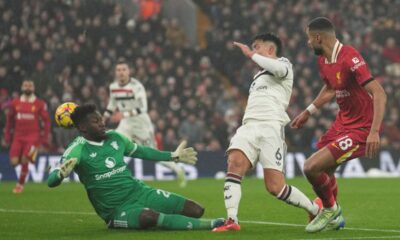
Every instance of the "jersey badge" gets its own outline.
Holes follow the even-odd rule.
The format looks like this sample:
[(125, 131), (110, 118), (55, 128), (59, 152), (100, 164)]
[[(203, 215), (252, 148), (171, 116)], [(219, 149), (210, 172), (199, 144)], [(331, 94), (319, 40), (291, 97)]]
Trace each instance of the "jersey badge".
[(113, 168), (116, 164), (116, 162), (114, 158), (112, 157), (107, 157), (105, 161), (105, 166), (108, 168)]
[(116, 141), (113, 141), (111, 144), (112, 147), (116, 150), (120, 149), (119, 148), (119, 147)]
[(341, 72), (337, 72), (336, 74), (337, 84), (341, 85), (340, 84), (342, 83), (341, 76)]
[(90, 156), (91, 158), (95, 158), (97, 155), (98, 154), (94, 152), (90, 154)]

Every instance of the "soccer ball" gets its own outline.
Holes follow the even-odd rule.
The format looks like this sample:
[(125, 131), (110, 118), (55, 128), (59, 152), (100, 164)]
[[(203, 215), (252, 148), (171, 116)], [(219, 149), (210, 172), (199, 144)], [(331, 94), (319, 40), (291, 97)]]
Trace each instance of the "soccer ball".
[(77, 106), (75, 103), (71, 102), (66, 102), (57, 107), (55, 114), (55, 120), (58, 126), (59, 126), (63, 128), (70, 128), (74, 127), (73, 122), (70, 116), (71, 114)]

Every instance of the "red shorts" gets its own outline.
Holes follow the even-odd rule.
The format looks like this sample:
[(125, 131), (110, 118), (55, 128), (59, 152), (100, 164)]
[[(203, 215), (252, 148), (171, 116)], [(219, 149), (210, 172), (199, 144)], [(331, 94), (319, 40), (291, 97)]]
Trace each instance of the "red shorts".
[(317, 148), (320, 149), (326, 146), (332, 154), (336, 160), (336, 164), (340, 164), (344, 162), (358, 157), (365, 156), (366, 144), (367, 138), (371, 129), (366, 128), (358, 129), (345, 129), (340, 132), (333, 128), (330, 128), (320, 139), (317, 144)]
[(38, 151), (38, 141), (29, 139), (14, 138), (10, 148), (10, 159), (15, 157), (19, 158), (23, 156), (28, 158), (31, 162), (35, 162), (36, 160), (37, 155)]

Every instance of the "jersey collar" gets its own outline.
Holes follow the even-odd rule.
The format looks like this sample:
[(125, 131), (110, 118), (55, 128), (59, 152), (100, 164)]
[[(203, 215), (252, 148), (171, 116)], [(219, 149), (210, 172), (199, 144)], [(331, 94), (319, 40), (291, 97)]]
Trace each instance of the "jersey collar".
[(336, 63), (337, 61), (338, 56), (343, 46), (343, 44), (338, 41), (340, 40), (336, 40), (336, 42), (333, 49), (330, 62), (325, 58), (325, 63), (328, 64)]
[(103, 146), (104, 142), (104, 140), (100, 142), (91, 141), (85, 138), (85, 141), (90, 144), (92, 145), (99, 146)]
[(30, 97), (29, 95), (29, 97), (24, 94), (23, 93), (20, 97), (20, 100), (23, 102), (27, 102), (31, 103), (35, 101), (36, 97), (33, 93)]

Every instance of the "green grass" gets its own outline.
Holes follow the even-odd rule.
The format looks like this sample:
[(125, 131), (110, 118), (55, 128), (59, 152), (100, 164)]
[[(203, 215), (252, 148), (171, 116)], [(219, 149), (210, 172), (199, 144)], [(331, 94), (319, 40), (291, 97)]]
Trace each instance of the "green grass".
[[(242, 228), (240, 232), (215, 233), (208, 231), (170, 231), (152, 230), (144, 231), (122, 230), (108, 230), (100, 218), (96, 216), (87, 198), (82, 185), (75, 183), (66, 183), (55, 189), (50, 189), (44, 184), (27, 184), (23, 194), (17, 195), (11, 193), (15, 183), (0, 183), (0, 239), (108, 239), (160, 239), (164, 240), (173, 239), (304, 239), (400, 239), (400, 194), (399, 179), (339, 179), (339, 199), (344, 211), (347, 224), (345, 230), (307, 234), (302, 226), (290, 226), (274, 225), (270, 223), (288, 223), (305, 225), (307, 221), (307, 215), (302, 209), (298, 209), (276, 200), (266, 192), (262, 180), (247, 178), (243, 183), (242, 199), (239, 212)], [(178, 188), (176, 182), (149, 182), (149, 185), (184, 195), (201, 203), (206, 209), (205, 218), (225, 217), (225, 209), (222, 196), (223, 180), (202, 179), (190, 182), (187, 188), (183, 189)], [(305, 179), (301, 178), (289, 180), (289, 184), (295, 185), (313, 198), (314, 194)], [(254, 221), (271, 222), (262, 224), (250, 223), (246, 221)], [(379, 231), (392, 229), (396, 231)], [(17, 212), (12, 210), (22, 210)]]

